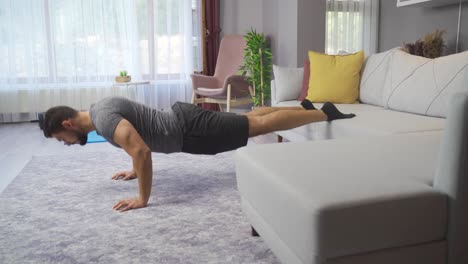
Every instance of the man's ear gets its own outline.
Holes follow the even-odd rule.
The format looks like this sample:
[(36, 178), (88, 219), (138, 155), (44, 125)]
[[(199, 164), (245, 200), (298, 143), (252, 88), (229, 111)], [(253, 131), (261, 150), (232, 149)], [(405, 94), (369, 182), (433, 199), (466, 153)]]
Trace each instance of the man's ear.
[(73, 126), (71, 119), (67, 119), (67, 120), (62, 121), (62, 126), (66, 129), (72, 128)]

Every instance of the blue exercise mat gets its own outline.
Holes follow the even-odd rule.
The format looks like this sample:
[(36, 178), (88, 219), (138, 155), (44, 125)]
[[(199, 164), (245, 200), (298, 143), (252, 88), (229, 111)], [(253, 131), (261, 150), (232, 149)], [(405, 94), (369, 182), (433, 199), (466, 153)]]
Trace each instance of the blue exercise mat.
[(106, 142), (106, 141), (102, 136), (98, 135), (96, 131), (91, 131), (93, 132), (88, 133), (88, 136), (87, 143), (91, 143)]

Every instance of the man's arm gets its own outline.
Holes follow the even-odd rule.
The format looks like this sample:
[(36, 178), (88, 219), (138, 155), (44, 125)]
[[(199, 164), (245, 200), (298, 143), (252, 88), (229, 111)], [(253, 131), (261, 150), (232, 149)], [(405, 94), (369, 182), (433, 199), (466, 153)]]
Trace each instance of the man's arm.
[(138, 176), (139, 188), (139, 196), (138, 198), (123, 200), (114, 205), (113, 209), (123, 212), (132, 209), (146, 207), (150, 196), (152, 185), (152, 166), (151, 151), (130, 122), (125, 119), (122, 119), (117, 126), (114, 133), (114, 142), (121, 146), (132, 158), (133, 162), (133, 169)]

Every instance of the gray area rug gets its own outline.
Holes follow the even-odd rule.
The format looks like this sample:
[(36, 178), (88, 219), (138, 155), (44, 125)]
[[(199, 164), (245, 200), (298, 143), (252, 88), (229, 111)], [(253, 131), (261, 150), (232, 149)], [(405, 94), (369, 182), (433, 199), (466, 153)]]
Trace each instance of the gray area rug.
[(261, 238), (250, 236), (250, 226), (240, 209), (240, 199), (236, 186), (233, 151), (213, 156), (200, 156), (184, 154), (153, 154), (153, 189), (149, 207), (122, 213), (112, 210), (112, 206), (120, 199), (135, 197), (138, 193), (138, 181), (114, 181), (110, 179), (114, 172), (131, 169), (131, 159), (122, 151), (116, 151), (45, 157), (34, 157), (17, 177), (0, 195), (0, 263), (279, 263)]

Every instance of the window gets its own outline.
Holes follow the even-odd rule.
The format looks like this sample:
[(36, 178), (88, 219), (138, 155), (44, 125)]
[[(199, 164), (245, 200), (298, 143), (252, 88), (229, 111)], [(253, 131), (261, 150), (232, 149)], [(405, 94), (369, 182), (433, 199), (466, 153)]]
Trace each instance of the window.
[(379, 0), (327, 0), (326, 29), (326, 53), (331, 54), (337, 54), (341, 52), (356, 52), (360, 50), (364, 50), (366, 55), (372, 54), (376, 52), (377, 46), (378, 9)]
[(150, 80), (185, 80), (193, 70), (201, 70), (200, 0), (104, 0), (98, 1), (70, 0), (25, 0), (21, 1), (0, 1), (0, 57), (0, 78), (9, 83), (109, 82), (123, 69), (139, 79)]

